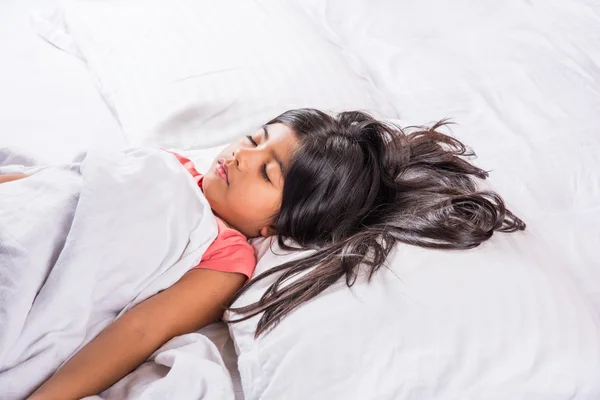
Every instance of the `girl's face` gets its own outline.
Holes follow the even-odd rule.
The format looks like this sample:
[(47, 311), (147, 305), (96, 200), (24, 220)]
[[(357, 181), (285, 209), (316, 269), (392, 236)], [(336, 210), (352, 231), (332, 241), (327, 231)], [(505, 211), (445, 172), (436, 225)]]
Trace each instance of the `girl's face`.
[(213, 162), (210, 169), (203, 178), (203, 191), (214, 212), (227, 223), (248, 237), (267, 236), (274, 234), (271, 225), (280, 208), (283, 190), (284, 178), (294, 151), (299, 143), (293, 131), (286, 125), (278, 123), (266, 126), (230, 145), (221, 152)]

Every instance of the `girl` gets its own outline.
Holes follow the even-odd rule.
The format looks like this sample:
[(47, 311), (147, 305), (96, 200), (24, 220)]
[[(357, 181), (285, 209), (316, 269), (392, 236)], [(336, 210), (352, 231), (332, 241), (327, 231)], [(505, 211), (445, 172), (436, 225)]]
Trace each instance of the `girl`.
[[(510, 212), (496, 193), (478, 191), (475, 178), (486, 179), (487, 173), (463, 159), (473, 155), (459, 141), (438, 132), (443, 122), (430, 128), (405, 132), (399, 128), (374, 119), (363, 112), (343, 112), (334, 117), (312, 108), (287, 111), (253, 133), (228, 146), (217, 158), (204, 176), (200, 175), (189, 160), (174, 154), (195, 178), (217, 217), (219, 233), (198, 267), (191, 270), (176, 284), (142, 303), (116, 321), (75, 355), (32, 395), (30, 399), (76, 399), (101, 392), (134, 369), (163, 344), (175, 336), (194, 331), (220, 318), (229, 303), (255, 283), (274, 273), (281, 274), (257, 303), (234, 310), (246, 319), (262, 313), (256, 332), (257, 336), (273, 327), (291, 311), (343, 277), (350, 287), (363, 267), (371, 277), (382, 265), (396, 242), (441, 249), (467, 249), (475, 247), (491, 237), (494, 231), (510, 232), (525, 229), (525, 224)], [(242, 288), (255, 266), (253, 252), (245, 238), (276, 235), (283, 249), (316, 249), (312, 255), (274, 268), (256, 277)], [(281, 284), (293, 277), (299, 278), (286, 285)], [(291, 247), (287, 238), (297, 244)]]

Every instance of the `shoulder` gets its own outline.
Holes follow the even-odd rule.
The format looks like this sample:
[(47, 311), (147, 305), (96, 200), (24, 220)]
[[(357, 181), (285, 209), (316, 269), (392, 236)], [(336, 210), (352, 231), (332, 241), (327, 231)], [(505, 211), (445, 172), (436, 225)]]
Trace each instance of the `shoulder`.
[(218, 228), (218, 233), (217, 238), (213, 241), (204, 254), (200, 263), (196, 268), (203, 268), (217, 270), (225, 272), (235, 272), (243, 274), (250, 278), (256, 265), (256, 261), (253, 247), (247, 241), (246, 237), (238, 231), (232, 228), (227, 227), (223, 221), (216, 217)]
[(210, 246), (209, 249), (214, 251), (216, 249), (227, 248), (233, 245), (238, 246), (246, 250), (251, 251), (254, 255), (254, 251), (251, 245), (247, 242), (247, 238), (240, 232), (235, 229), (229, 227), (219, 218), (215, 216), (218, 228), (218, 233), (217, 237)]

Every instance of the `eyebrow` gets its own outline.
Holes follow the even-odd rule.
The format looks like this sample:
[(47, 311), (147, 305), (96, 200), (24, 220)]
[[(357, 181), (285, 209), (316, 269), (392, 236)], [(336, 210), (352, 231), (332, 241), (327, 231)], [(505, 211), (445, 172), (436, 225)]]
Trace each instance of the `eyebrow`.
[[(271, 153), (273, 157), (276, 161), (280, 168), (282, 175), (285, 176), (285, 170), (283, 164), (281, 160), (275, 151), (273, 150)], [(262, 128), (264, 132), (264, 138), (266, 142), (269, 138), (269, 135), (268, 130), (266, 125), (265, 124)]]

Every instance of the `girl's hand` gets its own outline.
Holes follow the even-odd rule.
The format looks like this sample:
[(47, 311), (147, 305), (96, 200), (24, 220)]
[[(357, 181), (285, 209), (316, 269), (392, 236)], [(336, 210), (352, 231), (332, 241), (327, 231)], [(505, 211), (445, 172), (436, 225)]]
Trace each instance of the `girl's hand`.
[(8, 174), (4, 175), (0, 175), (0, 184), (28, 177), (31, 175), (23, 174)]
[(220, 319), (225, 309), (235, 294), (242, 286), (247, 278), (241, 274), (202, 269), (193, 269), (184, 275), (176, 284), (141, 303), (118, 319), (78, 352), (28, 399), (32, 400), (75, 399), (97, 394), (108, 388), (144, 362), (150, 355), (173, 337), (192, 332)]

